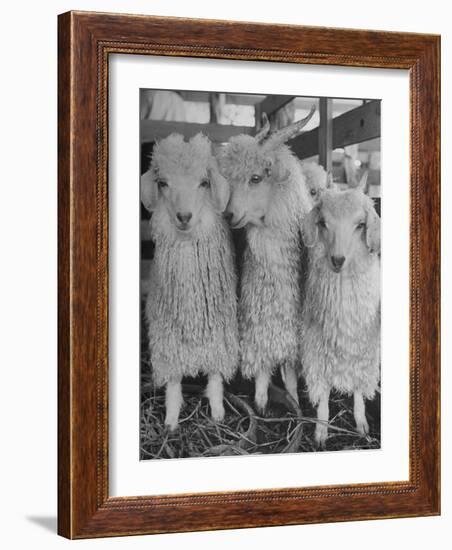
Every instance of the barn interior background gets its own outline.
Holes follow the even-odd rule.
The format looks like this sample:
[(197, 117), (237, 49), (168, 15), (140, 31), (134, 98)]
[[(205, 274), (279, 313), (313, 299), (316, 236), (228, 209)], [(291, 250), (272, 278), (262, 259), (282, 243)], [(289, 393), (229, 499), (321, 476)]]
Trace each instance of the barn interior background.
[[(331, 174), (336, 185), (342, 188), (366, 175), (366, 193), (373, 198), (377, 214), (381, 213), (380, 99), (367, 99), (221, 93), (197, 91), (173, 91), (141, 89), (140, 97), (141, 174), (148, 170), (154, 142), (173, 133), (181, 134), (187, 139), (202, 131), (216, 144), (226, 143), (230, 137), (240, 134), (254, 135), (260, 128), (263, 112), (268, 116), (272, 130), (282, 128), (305, 117), (313, 104), (318, 108), (302, 134), (287, 143), (300, 160), (317, 162)], [(154, 249), (149, 230), (149, 213), (141, 206), (141, 271), (142, 318), (141, 341), (140, 459), (196, 457), (200, 456), (241, 455), (254, 453), (308, 452), (316, 450), (313, 438), (316, 414), (308, 399), (302, 381), (299, 386), (300, 409), (288, 398), (278, 373), (270, 388), (270, 409), (264, 418), (253, 410), (251, 382), (243, 380), (239, 374), (225, 389), (226, 418), (222, 424), (213, 422), (208, 413), (207, 401), (202, 397), (205, 381), (198, 379), (187, 380), (184, 389), (185, 404), (177, 432), (168, 433), (164, 426), (164, 390), (154, 388), (143, 313), (149, 269)], [(380, 392), (366, 409), (371, 432), (364, 438), (354, 428), (352, 398), (333, 393), (331, 399), (331, 427), (326, 450), (376, 449), (380, 447)], [(244, 244), (244, 231), (232, 232), (239, 263)]]

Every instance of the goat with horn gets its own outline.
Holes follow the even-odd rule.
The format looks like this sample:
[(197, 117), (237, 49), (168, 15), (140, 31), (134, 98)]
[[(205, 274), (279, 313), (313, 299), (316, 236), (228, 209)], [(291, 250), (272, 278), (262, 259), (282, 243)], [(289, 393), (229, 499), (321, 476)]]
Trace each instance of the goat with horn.
[(256, 136), (242, 135), (233, 137), (219, 154), (220, 169), (231, 185), (231, 196), (226, 213), (232, 228), (246, 228), (246, 242), (240, 279), (240, 295), (238, 308), (242, 374), (247, 378), (255, 378), (255, 401), (258, 409), (264, 412), (268, 398), (268, 388), (273, 372), (280, 366), (286, 389), (298, 403), (297, 382), (300, 358), (300, 343), (303, 282), (306, 276), (306, 257), (300, 231), (303, 219), (313, 206), (299, 161), (285, 143), (299, 134), (313, 116), (316, 107), (312, 107), (307, 117), (287, 127), (271, 133), (268, 121), (264, 119), (263, 127)]

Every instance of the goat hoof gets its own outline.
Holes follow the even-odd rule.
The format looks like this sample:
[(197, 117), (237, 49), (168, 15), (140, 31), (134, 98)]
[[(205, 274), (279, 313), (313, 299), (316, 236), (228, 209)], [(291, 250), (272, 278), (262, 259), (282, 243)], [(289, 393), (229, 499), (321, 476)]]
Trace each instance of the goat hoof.
[(292, 395), (291, 395), (292, 399), (296, 402), (295, 403), (299, 410), (301, 415), (302, 415), (302, 410), (300, 404), (300, 402), (297, 394), (296, 396)]
[(297, 392), (295, 391), (288, 391), (287, 389), (287, 392), (290, 396), (297, 404), (298, 406), (300, 405), (299, 401), (299, 397)]
[(174, 420), (175, 419), (170, 419), (166, 418), (164, 423), (165, 427), (165, 430), (170, 433), (171, 433), (177, 430), (178, 426), (178, 419)]
[(366, 419), (365, 419), (362, 421), (357, 423), (357, 430), (362, 436), (366, 436), (369, 432), (369, 428), (368, 423)]
[(262, 396), (258, 395), (257, 394), (255, 400), (256, 408), (257, 410), (260, 415), (265, 416), (266, 412), (267, 405), (268, 399), (267, 395)]
[(212, 407), (211, 412), (212, 419), (216, 422), (220, 422), (223, 421), (225, 415), (225, 411), (223, 405), (220, 406)]
[(328, 430), (327, 426), (318, 426), (316, 427), (315, 436), (315, 446), (317, 450), (325, 450), (326, 448), (326, 443), (328, 435)]

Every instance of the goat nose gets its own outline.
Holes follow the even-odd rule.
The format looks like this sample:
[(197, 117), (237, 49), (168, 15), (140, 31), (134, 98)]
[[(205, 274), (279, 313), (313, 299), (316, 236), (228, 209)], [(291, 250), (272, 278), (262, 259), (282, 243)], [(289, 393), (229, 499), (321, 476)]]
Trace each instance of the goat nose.
[(192, 217), (192, 213), (190, 212), (178, 212), (176, 215), (177, 219), (182, 223), (186, 224), (190, 221)]
[(332, 254), (331, 259), (333, 265), (336, 269), (340, 269), (343, 265), (345, 261), (345, 257), (343, 256), (333, 255)]

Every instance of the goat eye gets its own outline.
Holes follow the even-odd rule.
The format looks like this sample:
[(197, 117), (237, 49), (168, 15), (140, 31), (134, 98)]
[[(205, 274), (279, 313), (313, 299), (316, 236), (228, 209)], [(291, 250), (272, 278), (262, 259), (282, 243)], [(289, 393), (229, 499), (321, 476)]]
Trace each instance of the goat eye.
[(161, 178), (158, 178), (157, 181), (158, 188), (161, 189), (168, 187), (168, 185), (167, 181)]
[(315, 189), (311, 189), (310, 192), (311, 196), (316, 196), (317, 192)]
[(325, 229), (326, 227), (326, 225), (325, 220), (321, 219), (319, 221), (318, 219), (317, 225), (320, 227)]
[(253, 174), (250, 179), (250, 183), (255, 185), (260, 183), (262, 180), (262, 176), (261, 176), (257, 174)]
[(211, 186), (210, 181), (208, 178), (204, 178), (200, 183), (200, 187), (208, 189)]
[(359, 230), (364, 229), (366, 226), (365, 222), (361, 222), (357, 224), (356, 228)]

